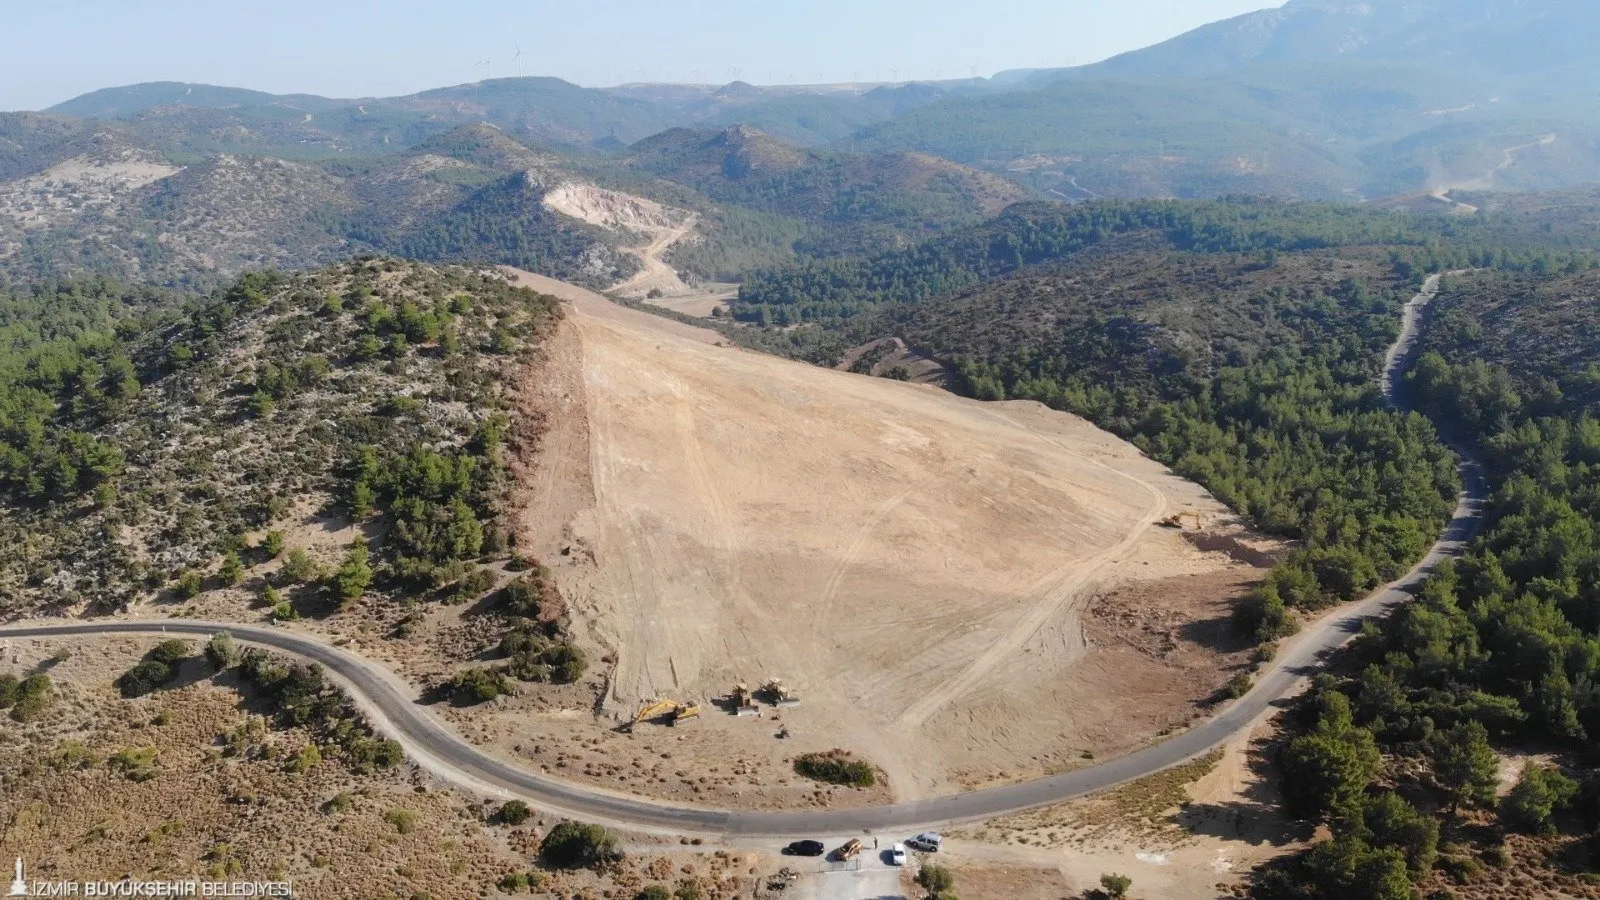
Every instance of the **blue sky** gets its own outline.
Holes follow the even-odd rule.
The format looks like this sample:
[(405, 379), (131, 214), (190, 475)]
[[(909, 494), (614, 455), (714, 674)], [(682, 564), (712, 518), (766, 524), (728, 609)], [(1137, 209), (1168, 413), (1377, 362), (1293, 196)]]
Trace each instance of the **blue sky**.
[(648, 80), (723, 83), (737, 76), (752, 83), (909, 79), (985, 75), (1008, 68), (1082, 64), (1165, 39), (1204, 23), (1270, 5), (1276, 0), (790, 0), (519, 0), (508, 2), (237, 0), (56, 0), (9, 4), (0, 15), (0, 109), (38, 109), (94, 89), (143, 81), (176, 80), (343, 97), (395, 95), (433, 87), (520, 74), (552, 75), (589, 86)]

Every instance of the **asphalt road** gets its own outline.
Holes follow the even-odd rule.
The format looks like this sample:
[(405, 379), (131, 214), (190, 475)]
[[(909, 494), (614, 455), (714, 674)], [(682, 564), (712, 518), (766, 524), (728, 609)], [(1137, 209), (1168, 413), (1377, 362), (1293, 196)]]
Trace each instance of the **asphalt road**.
[[(276, 627), (180, 620), (100, 620), (53, 624), (23, 624), (0, 627), (0, 639), (136, 634), (204, 637), (226, 629), (242, 642), (267, 647), (318, 663), (351, 694), (380, 731), (402, 741), (411, 759), (446, 780), (491, 795), (520, 798), (559, 815), (674, 834), (783, 840), (820, 835), (907, 832), (1006, 815), (1083, 796), (1178, 765), (1222, 745), (1272, 705), (1296, 693), (1329, 653), (1347, 643), (1368, 619), (1385, 615), (1408, 598), (1442, 560), (1457, 555), (1478, 529), (1488, 489), (1479, 463), (1458, 445), (1465, 488), (1451, 522), (1425, 559), (1405, 576), (1368, 597), (1308, 626), (1249, 693), (1206, 722), (1163, 742), (1094, 766), (1041, 779), (898, 804), (852, 809), (759, 812), (722, 810), (669, 804), (538, 775), (480, 751), (439, 722), (400, 680), (381, 666), (318, 639)], [(1402, 335), (1389, 354), (1384, 389), (1393, 403), (1404, 404), (1402, 373), (1408, 365), (1418, 331), (1421, 310), (1437, 291), (1440, 276), (1434, 276), (1407, 308)]]

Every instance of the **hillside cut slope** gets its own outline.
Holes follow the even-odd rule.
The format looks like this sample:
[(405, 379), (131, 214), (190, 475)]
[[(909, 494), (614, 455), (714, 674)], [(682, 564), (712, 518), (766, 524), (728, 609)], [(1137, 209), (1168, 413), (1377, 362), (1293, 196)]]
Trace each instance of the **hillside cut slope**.
[[(675, 758), (683, 759), (700, 740), (709, 756), (852, 748), (884, 768), (897, 796), (1061, 764), (1085, 747), (1121, 748), (1193, 714), (1191, 705), (1224, 677), (1217, 658), (1177, 632), (1214, 598), (1219, 604), (1260, 572), (1219, 553), (1203, 553), (1157, 521), (1184, 507), (1225, 523), (1227, 510), (1129, 445), (1077, 419), (1033, 404), (982, 404), (929, 388), (832, 371), (718, 345), (718, 336), (613, 305), (593, 294), (522, 274), (523, 284), (576, 301), (562, 370), (537, 380), (566, 415), (551, 418), (546, 455), (536, 467), (519, 542), (550, 561), (579, 625), (617, 661), (604, 702), (620, 716), (648, 697), (710, 700), (740, 683), (782, 676), (805, 701), (781, 714), (794, 739), (774, 746), (768, 727), (716, 714), (675, 740)], [(1143, 639), (1165, 634), (1159, 651), (1121, 640), (1107, 606)], [(1050, 707), (1048, 723), (1030, 711)]]

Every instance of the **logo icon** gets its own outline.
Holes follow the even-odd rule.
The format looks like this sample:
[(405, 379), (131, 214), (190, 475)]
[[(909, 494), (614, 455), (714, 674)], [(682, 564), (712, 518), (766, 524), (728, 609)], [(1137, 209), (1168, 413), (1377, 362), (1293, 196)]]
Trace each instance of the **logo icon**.
[(25, 878), (24, 862), (20, 856), (15, 859), (14, 877), (6, 897), (27, 897), (32, 895)]

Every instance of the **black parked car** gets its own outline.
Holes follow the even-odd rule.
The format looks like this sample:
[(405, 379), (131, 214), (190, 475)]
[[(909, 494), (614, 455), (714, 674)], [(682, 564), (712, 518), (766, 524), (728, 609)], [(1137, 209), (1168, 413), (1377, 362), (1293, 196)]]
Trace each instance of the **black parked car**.
[(826, 848), (822, 842), (813, 840), (801, 840), (789, 844), (782, 852), (787, 855), (808, 856), (820, 856), (824, 854)]

